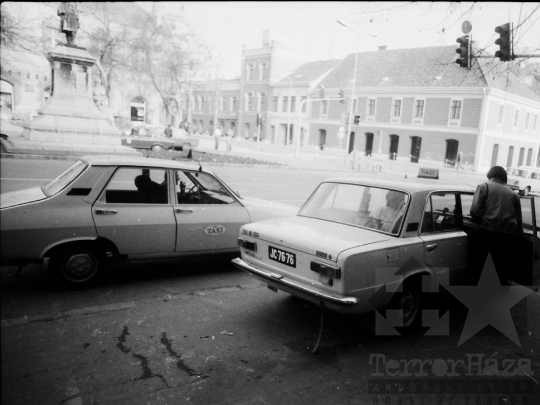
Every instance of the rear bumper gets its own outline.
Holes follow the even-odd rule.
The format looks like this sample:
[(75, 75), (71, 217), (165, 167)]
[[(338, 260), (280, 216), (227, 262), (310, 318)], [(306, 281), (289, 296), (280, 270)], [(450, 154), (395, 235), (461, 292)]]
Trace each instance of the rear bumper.
[(287, 279), (282, 276), (256, 268), (242, 260), (240, 257), (232, 260), (233, 264), (240, 269), (258, 277), (271, 286), (308, 300), (320, 302), (327, 304), (331, 307), (344, 309), (353, 307), (358, 304), (358, 299), (354, 297), (338, 297), (325, 293), (316, 290)]

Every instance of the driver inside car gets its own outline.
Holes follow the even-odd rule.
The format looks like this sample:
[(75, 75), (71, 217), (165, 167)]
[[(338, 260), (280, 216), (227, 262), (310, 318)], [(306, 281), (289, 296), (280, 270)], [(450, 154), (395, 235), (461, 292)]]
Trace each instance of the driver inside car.
[(405, 205), (405, 194), (398, 192), (393, 192), (391, 191), (386, 194), (386, 206), (382, 206), (374, 210), (371, 214), (372, 221), (375, 220), (375, 228), (386, 232), (390, 232), (394, 233), (394, 229), (398, 221), (402, 216)]

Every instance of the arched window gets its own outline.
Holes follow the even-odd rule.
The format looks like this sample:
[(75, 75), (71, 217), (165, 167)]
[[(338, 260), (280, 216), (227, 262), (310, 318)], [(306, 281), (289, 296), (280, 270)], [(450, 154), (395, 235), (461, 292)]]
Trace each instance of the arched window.
[(13, 106), (14, 102), (13, 97), (13, 86), (8, 82), (0, 79), (0, 109), (2, 113), (13, 113)]
[(498, 155), (499, 149), (499, 145), (494, 143), (492, 151), (491, 166), (493, 166), (497, 165)]
[(527, 161), (526, 165), (529, 166), (531, 165), (532, 161), (533, 149), (531, 148), (529, 148), (527, 156)]
[(511, 146), (509, 148), (508, 154), (506, 167), (508, 168), (512, 166), (513, 158), (514, 148), (515, 147)]
[(131, 108), (131, 121), (146, 122), (146, 101), (141, 97), (136, 97), (132, 99), (130, 104)]
[(396, 157), (398, 153), (399, 140), (399, 136), (394, 134), (392, 135), (390, 135), (390, 142), (389, 155), (390, 159), (394, 159), (395, 155)]
[(518, 167), (521, 166), (522, 166), (524, 158), (525, 150), (525, 149), (523, 146), (520, 150), (518, 162)]
[(459, 141), (458, 141), (454, 139), (450, 139), (446, 140), (446, 147), (445, 164), (450, 164), (448, 165), (454, 166), (456, 162), (458, 151)]
[(413, 163), (418, 163), (420, 155), (422, 138), (417, 136), (412, 136), (411, 139), (411, 144), (410, 161)]
[(365, 156), (371, 156), (373, 148), (373, 142), (374, 134), (372, 133), (365, 133)]

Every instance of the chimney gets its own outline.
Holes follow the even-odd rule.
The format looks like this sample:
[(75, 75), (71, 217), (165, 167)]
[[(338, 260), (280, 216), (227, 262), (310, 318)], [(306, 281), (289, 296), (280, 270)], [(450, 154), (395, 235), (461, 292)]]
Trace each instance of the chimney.
[(379, 47), (378, 45), (378, 50), (381, 51), (385, 51), (387, 47), (387, 45), (380, 45)]

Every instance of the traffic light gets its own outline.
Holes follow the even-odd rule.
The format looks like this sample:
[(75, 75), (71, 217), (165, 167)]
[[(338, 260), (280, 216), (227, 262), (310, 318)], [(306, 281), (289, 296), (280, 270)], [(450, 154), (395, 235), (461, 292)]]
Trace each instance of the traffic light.
[(495, 42), (496, 45), (499, 45), (500, 50), (495, 53), (495, 57), (497, 57), (502, 61), (508, 61), (512, 60), (511, 34), (511, 30), (510, 23), (506, 23), (495, 28), (495, 32), (499, 34), (499, 38)]
[(359, 124), (361, 117), (361, 115), (355, 115), (354, 118), (354, 124), (357, 125)]
[(345, 98), (343, 89), (340, 89), (339, 92), (340, 103), (345, 104)]
[(470, 68), (469, 40), (468, 35), (460, 37), (455, 41), (461, 45), (456, 49), (456, 53), (460, 55), (456, 60), (460, 67), (465, 68)]

